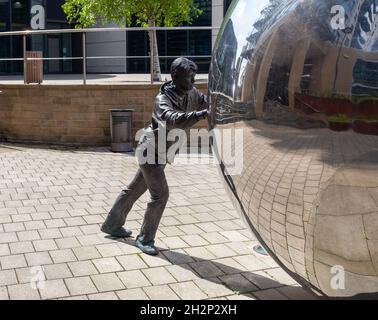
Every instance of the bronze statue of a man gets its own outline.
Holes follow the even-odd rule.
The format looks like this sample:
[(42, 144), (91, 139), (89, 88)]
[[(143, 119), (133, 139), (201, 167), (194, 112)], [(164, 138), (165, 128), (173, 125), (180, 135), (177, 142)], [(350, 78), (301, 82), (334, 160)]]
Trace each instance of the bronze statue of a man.
[[(164, 84), (156, 98), (151, 123), (140, 140), (137, 150), (137, 154), (142, 155), (148, 153), (153, 145), (154, 156), (147, 161), (141, 161), (142, 157), (138, 156), (139, 168), (133, 180), (120, 194), (102, 226), (102, 231), (115, 237), (123, 238), (130, 237), (132, 232), (124, 228), (127, 216), (135, 202), (149, 189), (151, 199), (148, 204), (141, 229), (136, 241), (136, 246), (148, 255), (158, 255), (158, 250), (154, 244), (157, 230), (169, 197), (169, 190), (164, 171), (167, 163), (172, 163), (175, 154), (167, 155), (172, 142), (167, 141), (167, 134), (173, 129), (188, 129), (202, 119), (206, 119), (208, 115), (208, 98), (193, 86), (198, 68), (195, 63), (185, 58), (178, 58), (172, 63), (171, 72), (172, 80)], [(159, 144), (164, 146), (163, 153), (159, 147)], [(160, 134), (163, 129), (165, 134)], [(160, 141), (163, 135), (164, 141)]]

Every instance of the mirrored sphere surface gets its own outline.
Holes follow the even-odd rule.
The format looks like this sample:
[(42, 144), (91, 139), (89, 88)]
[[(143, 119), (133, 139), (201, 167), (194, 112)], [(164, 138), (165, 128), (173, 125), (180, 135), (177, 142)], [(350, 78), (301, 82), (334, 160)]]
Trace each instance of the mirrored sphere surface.
[(233, 201), (250, 228), (273, 257), (299, 281), (312, 289), (328, 296), (348, 297), (363, 294), (377, 294), (378, 288), (378, 2), (371, 0), (233, 0), (216, 42), (209, 78), (209, 90), (212, 112), (209, 122), (211, 128), (231, 130), (236, 138), (232, 140), (234, 149), (241, 148), (243, 161), (239, 173), (231, 169), (237, 160), (227, 162), (223, 156), (220, 136), (214, 138), (221, 161), (220, 170)]

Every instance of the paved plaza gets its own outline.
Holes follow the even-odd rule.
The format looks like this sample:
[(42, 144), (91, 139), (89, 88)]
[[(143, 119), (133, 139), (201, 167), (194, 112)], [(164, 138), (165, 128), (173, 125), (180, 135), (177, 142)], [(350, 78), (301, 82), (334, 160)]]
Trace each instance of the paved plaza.
[[(134, 237), (127, 240), (114, 239), (101, 233), (99, 229), (122, 187), (128, 183), (138, 167), (133, 154), (114, 154), (106, 148), (82, 149), (66, 149), (57, 147), (27, 146), (5, 144), (0, 147), (0, 299), (138, 299), (142, 300), (195, 299), (311, 299), (315, 298), (292, 279), (271, 258), (257, 254), (252, 249), (258, 242), (246, 227), (231, 203), (214, 164), (185, 165), (183, 156), (179, 157), (175, 165), (167, 167), (166, 173), (170, 191), (170, 199), (159, 228), (156, 245), (162, 250), (158, 257), (147, 256), (134, 247)], [(149, 197), (147, 192), (135, 205), (129, 216), (127, 226), (134, 231), (133, 237), (138, 234)]]

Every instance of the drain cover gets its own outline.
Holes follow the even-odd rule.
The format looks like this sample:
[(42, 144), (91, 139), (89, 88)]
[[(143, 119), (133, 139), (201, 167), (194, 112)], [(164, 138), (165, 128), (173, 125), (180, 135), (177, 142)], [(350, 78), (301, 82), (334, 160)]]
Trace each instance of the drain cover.
[(269, 255), (265, 249), (260, 245), (255, 245), (257, 246), (253, 247), (253, 250), (257, 253), (261, 255), (267, 256)]

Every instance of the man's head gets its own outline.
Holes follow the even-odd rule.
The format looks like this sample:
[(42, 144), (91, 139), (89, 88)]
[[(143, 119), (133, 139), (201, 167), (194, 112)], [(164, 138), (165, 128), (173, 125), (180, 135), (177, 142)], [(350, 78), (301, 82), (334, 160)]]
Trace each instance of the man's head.
[(195, 77), (198, 70), (197, 65), (192, 61), (184, 57), (180, 57), (173, 61), (171, 68), (171, 75), (173, 82), (179, 90), (185, 93), (191, 90), (195, 81)]

